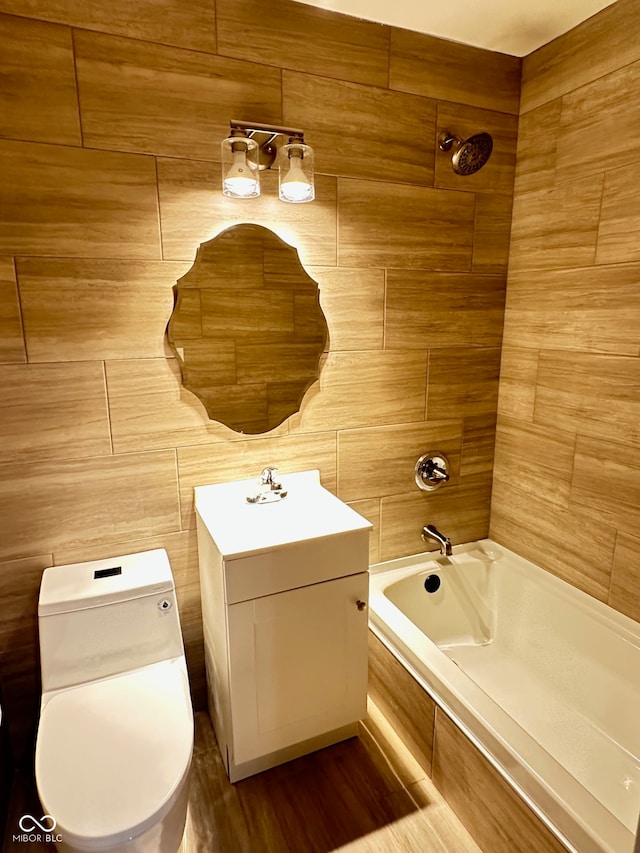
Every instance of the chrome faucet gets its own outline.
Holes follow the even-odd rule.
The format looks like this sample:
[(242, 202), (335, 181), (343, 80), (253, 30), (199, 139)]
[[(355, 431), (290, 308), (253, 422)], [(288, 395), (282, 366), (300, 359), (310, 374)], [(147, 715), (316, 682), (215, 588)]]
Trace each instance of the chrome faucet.
[(257, 484), (257, 489), (255, 494), (246, 496), (246, 501), (253, 504), (258, 503), (269, 503), (277, 501), (286, 497), (288, 493), (276, 477), (277, 471), (276, 467), (265, 467), (262, 472), (259, 480)]
[(429, 524), (424, 526), (422, 532), (422, 538), (425, 542), (431, 540), (438, 543), (442, 555), (448, 556), (452, 556), (452, 547), (450, 539), (442, 534), (434, 525)]
[(265, 467), (261, 474), (261, 484), (266, 491), (276, 491), (282, 489), (282, 485), (274, 478), (277, 473), (277, 468), (273, 467)]

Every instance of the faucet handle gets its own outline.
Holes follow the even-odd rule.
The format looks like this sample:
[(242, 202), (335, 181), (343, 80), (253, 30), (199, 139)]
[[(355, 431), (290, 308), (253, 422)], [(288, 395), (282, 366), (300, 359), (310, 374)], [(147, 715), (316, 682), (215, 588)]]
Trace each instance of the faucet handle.
[(270, 466), (266, 466), (262, 472), (257, 487), (257, 493), (246, 496), (246, 501), (251, 504), (271, 503), (287, 497), (288, 491), (282, 487), (282, 483), (276, 480), (277, 468)]
[(417, 460), (414, 471), (415, 481), (419, 488), (426, 491), (434, 490), (450, 480), (449, 468), (449, 463), (446, 456), (439, 451), (432, 451), (424, 454)]
[(278, 490), (282, 488), (281, 483), (276, 482), (275, 477), (278, 469), (274, 467), (265, 467), (262, 472), (261, 477), (261, 484), (268, 487), (272, 490)]

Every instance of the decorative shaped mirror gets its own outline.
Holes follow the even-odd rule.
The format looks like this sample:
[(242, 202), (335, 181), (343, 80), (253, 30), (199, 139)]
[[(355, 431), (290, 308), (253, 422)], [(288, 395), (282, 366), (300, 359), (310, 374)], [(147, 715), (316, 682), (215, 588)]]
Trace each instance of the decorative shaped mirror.
[(199, 247), (194, 264), (174, 287), (174, 307), (167, 329), (168, 340), (181, 368), (183, 386), (200, 399), (210, 417), (238, 432), (256, 434), (270, 431), (299, 410), (305, 392), (319, 377), (319, 361), (327, 342), (327, 324), (319, 303), (318, 285), (301, 266), (297, 250), (260, 225), (243, 224), (231, 227)]

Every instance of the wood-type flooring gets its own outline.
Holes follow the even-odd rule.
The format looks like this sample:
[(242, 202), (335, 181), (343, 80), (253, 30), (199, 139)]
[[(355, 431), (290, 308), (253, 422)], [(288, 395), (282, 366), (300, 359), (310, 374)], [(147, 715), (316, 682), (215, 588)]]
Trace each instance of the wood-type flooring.
[[(181, 853), (330, 853), (481, 853), (479, 848), (371, 700), (367, 717), (360, 725), (359, 736), (264, 772), (232, 785), (227, 778), (207, 713), (196, 713), (196, 736), (191, 773), (189, 809)], [(18, 773), (14, 783), (3, 853), (18, 853), (28, 848), (31, 853), (54, 853), (53, 845), (12, 841), (21, 814), (41, 814), (32, 781)]]

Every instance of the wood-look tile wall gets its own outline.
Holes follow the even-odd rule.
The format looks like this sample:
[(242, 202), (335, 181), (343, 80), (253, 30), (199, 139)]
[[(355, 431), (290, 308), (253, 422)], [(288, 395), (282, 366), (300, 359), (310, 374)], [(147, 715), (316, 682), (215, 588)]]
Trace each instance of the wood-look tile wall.
[[(520, 60), (326, 12), (288, 0), (274, 0), (266, 17), (260, 0), (108, 0), (0, 0), (0, 409), (0, 589), (5, 590), (0, 627), (0, 673), (10, 697), (37, 696), (36, 604), (39, 573), (44, 566), (165, 546), (176, 574), (195, 704), (202, 707), (204, 679), (192, 489), (195, 485), (256, 475), (268, 463), (287, 471), (319, 467), (323, 483), (373, 521), (372, 561), (424, 550), (420, 529), (434, 520), (455, 542), (487, 535), (498, 374), (519, 104)], [(246, 438), (208, 420), (199, 401), (181, 388), (178, 370), (163, 337), (172, 306), (172, 286), (190, 267), (199, 244), (235, 222), (261, 223), (298, 248), (302, 262), (318, 283), (330, 331), (330, 348), (320, 382), (309, 394), (300, 413), (265, 437)], [(291, 206), (277, 201), (277, 175), (266, 173), (260, 199), (233, 202), (220, 193), (220, 143), (232, 118), (303, 126), (317, 156), (316, 202)], [(459, 135), (487, 129), (497, 140), (494, 155), (482, 172), (470, 179), (456, 177), (435, 142), (442, 124)], [(451, 485), (431, 496), (417, 490), (410, 475), (418, 455), (439, 446), (449, 453), (455, 471)]]
[(594, 17), (523, 60), (523, 79), (502, 361), (491, 521), (492, 537), (633, 618), (640, 619), (640, 246), (638, 231), (640, 220), (640, 29), (637, 0), (619, 0)]

